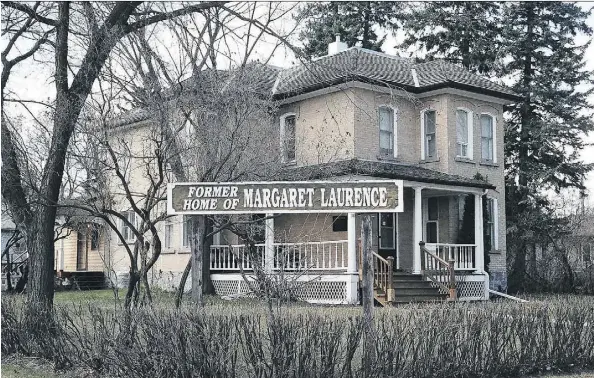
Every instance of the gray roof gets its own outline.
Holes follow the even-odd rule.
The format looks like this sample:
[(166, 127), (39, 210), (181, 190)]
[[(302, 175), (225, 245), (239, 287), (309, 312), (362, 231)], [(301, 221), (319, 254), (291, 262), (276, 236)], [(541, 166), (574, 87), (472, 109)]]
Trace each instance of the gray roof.
[[(275, 99), (282, 99), (334, 85), (355, 81), (398, 88), (414, 93), (421, 93), (440, 88), (458, 88), (477, 93), (487, 94), (513, 101), (519, 100), (520, 96), (508, 88), (493, 82), (484, 77), (470, 72), (458, 65), (439, 60), (422, 63), (417, 63), (412, 59), (388, 55), (357, 47), (353, 47), (339, 53), (321, 58), (289, 69), (285, 69), (255, 62), (247, 64), (244, 68), (230, 71), (214, 70), (205, 70), (196, 75), (181, 82), (174, 88), (169, 88), (164, 91), (165, 98), (170, 99), (181, 94), (191, 95), (201, 91), (207, 92), (238, 84), (250, 86), (249, 91), (264, 97), (271, 96)], [(145, 109), (134, 109), (109, 122), (109, 127), (116, 127), (149, 119), (151, 114)]]
[[(358, 47), (354, 47), (330, 56), (326, 56), (312, 62), (280, 72), (280, 77), (273, 93), (277, 97), (287, 97), (328, 86), (356, 80), (381, 85), (388, 85), (401, 88), (414, 93), (420, 93), (442, 87), (458, 87), (472, 91), (488, 94), (516, 101), (520, 97), (510, 89), (471, 72), (460, 66), (440, 60), (423, 63), (415, 63), (412, 59), (398, 57), (376, 52)], [(419, 82), (415, 82), (415, 73)]]
[(391, 162), (373, 161), (354, 159), (307, 166), (287, 168), (274, 177), (275, 180), (284, 181), (316, 180), (348, 175), (361, 175), (381, 178), (406, 180), (410, 181), (479, 188), (490, 189), (495, 189), (494, 185), (488, 182), (456, 175), (448, 174), (417, 166), (401, 164)]

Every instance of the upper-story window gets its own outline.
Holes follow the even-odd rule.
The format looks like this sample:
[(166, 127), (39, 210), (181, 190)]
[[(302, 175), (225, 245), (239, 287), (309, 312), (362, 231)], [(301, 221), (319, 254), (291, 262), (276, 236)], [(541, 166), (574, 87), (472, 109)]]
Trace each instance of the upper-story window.
[(473, 128), (472, 121), (472, 112), (468, 110), (464, 109), (457, 109), (456, 114), (456, 124), (457, 146), (457, 156), (469, 159), (472, 159), (473, 151), (473, 145), (472, 141), (473, 139), (472, 132)]
[(422, 113), (422, 134), (423, 138), (422, 155), (422, 159), (432, 159), (437, 157), (436, 138), (436, 110), (427, 110)]
[(386, 157), (396, 157), (396, 117), (394, 109), (388, 106), (379, 106), (379, 129), (380, 155)]
[(290, 163), (296, 161), (296, 115), (292, 113), (287, 113), (281, 117), (280, 122), (280, 133), (281, 145), (282, 161), (285, 163)]
[(481, 159), (484, 161), (496, 163), (495, 144), (495, 121), (494, 117), (488, 114), (483, 114), (480, 116), (481, 130)]

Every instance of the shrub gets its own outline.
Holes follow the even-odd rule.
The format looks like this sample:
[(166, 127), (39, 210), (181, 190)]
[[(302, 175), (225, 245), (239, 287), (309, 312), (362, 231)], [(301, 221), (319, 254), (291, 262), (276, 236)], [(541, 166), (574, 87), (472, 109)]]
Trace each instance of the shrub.
[[(371, 350), (364, 350), (362, 340), (362, 319), (353, 315), (353, 309), (302, 308), (294, 307), (283, 308), (272, 315), (254, 308), (238, 313), (230, 313), (230, 307), (211, 306), (201, 310), (186, 309), (177, 311), (142, 309), (131, 312), (99, 309), (92, 306), (57, 307), (45, 327), (28, 327), (24, 317), (22, 305), (11, 299), (2, 299), (2, 354), (20, 353), (50, 359), (60, 366), (83, 366), (103, 375), (119, 377), (345, 377), (388, 376), (411, 377), (475, 377), (516, 376), (549, 368), (590, 367), (594, 365), (594, 301), (587, 297), (559, 298), (548, 301), (535, 301), (527, 304), (505, 303), (424, 305), (378, 310), (375, 322), (376, 341)], [(363, 372), (360, 365), (366, 356), (372, 357), (373, 371)]]

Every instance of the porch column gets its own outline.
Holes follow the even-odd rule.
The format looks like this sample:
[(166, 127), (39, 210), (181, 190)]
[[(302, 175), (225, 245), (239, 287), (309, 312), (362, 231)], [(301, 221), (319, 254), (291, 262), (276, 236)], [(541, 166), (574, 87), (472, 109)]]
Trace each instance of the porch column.
[(356, 254), (357, 254), (356, 231), (356, 213), (348, 213), (348, 221), (347, 228), (348, 234), (347, 249), (348, 253), (347, 264), (347, 273), (358, 274), (357, 263), (356, 265), (357, 259)]
[(419, 242), (423, 240), (422, 232), (423, 228), (422, 221), (422, 204), (421, 197), (423, 188), (421, 187), (414, 188), (415, 194), (414, 200), (413, 231), (413, 274), (419, 274), (421, 270), (421, 252)]
[(346, 297), (346, 302), (349, 304), (358, 304), (358, 285), (359, 279), (358, 275), (357, 262), (356, 217), (356, 213), (348, 213), (347, 224), (347, 252)]
[(274, 266), (274, 217), (273, 219), (274, 214), (269, 213), (266, 214), (265, 227), (265, 248), (264, 265), (265, 271), (270, 272), (273, 270)]
[(479, 272), (484, 272), (484, 253), (483, 230), (483, 217), (482, 194), (475, 194), (475, 245), (476, 243), (475, 252), (475, 269)]

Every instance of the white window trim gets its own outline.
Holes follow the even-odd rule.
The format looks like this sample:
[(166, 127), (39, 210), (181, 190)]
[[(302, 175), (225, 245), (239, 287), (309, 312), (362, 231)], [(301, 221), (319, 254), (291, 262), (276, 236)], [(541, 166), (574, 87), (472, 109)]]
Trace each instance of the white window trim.
[[(163, 224), (164, 224), (163, 229), (163, 250), (171, 252), (174, 251), (174, 224), (171, 219), (166, 219)], [(167, 230), (169, 226), (171, 231), (169, 237), (169, 241), (170, 245), (168, 246), (166, 245), (167, 239)]]
[(436, 148), (435, 155), (437, 156), (430, 158), (433, 159), (437, 159), (439, 155), (438, 153), (437, 142), (437, 110), (432, 108), (427, 108), (422, 110), (421, 110), (420, 114), (421, 124), (421, 133), (420, 137), (421, 141), (421, 160), (426, 160), (425, 147), (426, 142), (425, 137), (425, 124), (424, 117), (426, 112), (430, 111), (434, 111), (436, 114), (435, 136), (436, 140)]
[(480, 158), (482, 161), (482, 125), (480, 121), (480, 117), (484, 115), (490, 116), (492, 120), (492, 124), (493, 130), (492, 129), (493, 139), (493, 164), (497, 163), (497, 142), (496, 144), (497, 138), (497, 117), (491, 113), (487, 112), (482, 112), (479, 116), (480, 133), (481, 136), (480, 141), (481, 145), (480, 154)]
[[(473, 122), (474, 118), (473, 113), (470, 109), (463, 107), (457, 107), (456, 110), (456, 151), (456, 156), (459, 157), (471, 160), (473, 160), (473, 144), (474, 146), (473, 137), (473, 127), (474, 129)], [(467, 152), (468, 156), (458, 155), (458, 142), (457, 138), (458, 134), (457, 125), (457, 112), (460, 110), (467, 112), (467, 141), (468, 139)]]
[[(292, 163), (296, 162), (296, 147), (295, 150), (295, 160), (287, 160), (284, 141), (285, 137), (285, 121), (287, 117), (294, 116), (295, 118), (295, 135), (296, 133), (297, 115), (293, 112), (288, 112), (281, 115), (280, 120), (280, 137), (281, 159), (282, 163)], [(296, 139), (296, 134), (295, 137)]]
[[(395, 159), (398, 155), (398, 151), (397, 147), (398, 141), (398, 132), (397, 134), (398, 128), (398, 108), (393, 106), (392, 104), (379, 104), (378, 107), (378, 133), (381, 133), (379, 122), (379, 111), (382, 107), (391, 109), (393, 112), (393, 130), (392, 128), (393, 136), (393, 156)], [(378, 137), (378, 143), (379, 141), (379, 135)]]

